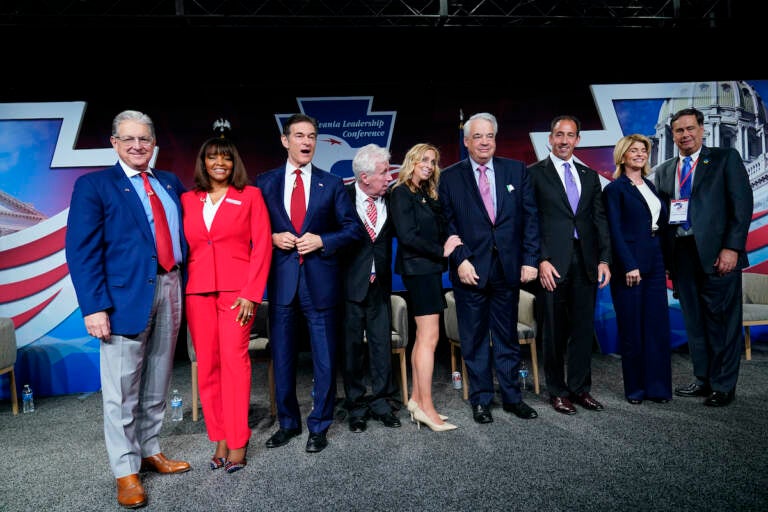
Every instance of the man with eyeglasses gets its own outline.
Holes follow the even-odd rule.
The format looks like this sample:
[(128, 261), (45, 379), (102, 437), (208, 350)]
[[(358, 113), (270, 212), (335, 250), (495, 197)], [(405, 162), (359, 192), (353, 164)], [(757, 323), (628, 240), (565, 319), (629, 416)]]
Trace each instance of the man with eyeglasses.
[(182, 309), (181, 273), (179, 267), (187, 250), (181, 224), (180, 195), (186, 190), (175, 174), (150, 168), (155, 145), (154, 125), (148, 115), (127, 109), (113, 119), (111, 142), (118, 155), (118, 162), (110, 168), (81, 176), (75, 183), (69, 210), (66, 237), (66, 259), (88, 334), (100, 340), (100, 363), (105, 441), (111, 468), (116, 479), (118, 504), (127, 508), (143, 507), (148, 501), (139, 476), (140, 470), (168, 474), (189, 471), (188, 462), (170, 460), (161, 452), (158, 437), (162, 427)]

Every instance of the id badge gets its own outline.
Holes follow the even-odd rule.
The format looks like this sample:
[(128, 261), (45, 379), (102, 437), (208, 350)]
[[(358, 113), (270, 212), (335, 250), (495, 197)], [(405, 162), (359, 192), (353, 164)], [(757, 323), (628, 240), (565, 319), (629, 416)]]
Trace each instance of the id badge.
[(677, 199), (671, 201), (669, 224), (681, 224), (687, 221), (688, 214), (689, 199)]

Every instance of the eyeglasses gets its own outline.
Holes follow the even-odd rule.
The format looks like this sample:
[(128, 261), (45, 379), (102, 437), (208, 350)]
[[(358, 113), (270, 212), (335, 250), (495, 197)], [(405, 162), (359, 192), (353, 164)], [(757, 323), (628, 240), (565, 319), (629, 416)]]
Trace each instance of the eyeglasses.
[(117, 136), (113, 136), (116, 140), (123, 144), (128, 145), (132, 145), (136, 143), (143, 147), (150, 146), (154, 141), (153, 137), (133, 137), (127, 136), (121, 137)]

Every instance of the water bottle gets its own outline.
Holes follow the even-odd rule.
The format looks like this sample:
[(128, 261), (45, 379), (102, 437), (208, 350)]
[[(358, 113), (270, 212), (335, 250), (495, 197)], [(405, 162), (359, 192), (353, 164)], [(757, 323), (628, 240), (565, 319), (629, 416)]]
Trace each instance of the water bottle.
[(33, 392), (29, 384), (25, 384), (23, 388), (22, 393), (23, 413), (30, 413), (35, 411), (34, 401), (33, 396)]
[(179, 389), (173, 389), (171, 397), (171, 418), (173, 422), (179, 422), (183, 420), (183, 402), (182, 397), (178, 390)]
[(528, 368), (526, 361), (521, 360), (519, 366), (519, 372), (518, 370), (519, 378), (519, 386), (521, 391), (528, 390), (528, 384), (527, 382), (529, 373)]

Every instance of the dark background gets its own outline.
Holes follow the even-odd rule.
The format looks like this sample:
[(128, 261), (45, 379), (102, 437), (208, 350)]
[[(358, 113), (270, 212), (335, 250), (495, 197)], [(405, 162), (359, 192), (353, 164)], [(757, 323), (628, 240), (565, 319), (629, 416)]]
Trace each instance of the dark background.
[(551, 118), (564, 112), (579, 116), (585, 130), (602, 128), (588, 85), (606, 83), (641, 83), (764, 78), (764, 45), (757, 30), (737, 26), (733, 18), (719, 28), (628, 28), (594, 27), (580, 20), (557, 27), (300, 27), (220, 26), (187, 26), (171, 20), (149, 22), (138, 18), (106, 17), (99, 19), (47, 19), (0, 27), (0, 47), (4, 48), (0, 98), (1, 102), (84, 101), (88, 103), (77, 148), (107, 147), (111, 120), (118, 111), (128, 108), (142, 110), (155, 120), (160, 150), (157, 167), (176, 171), (190, 186), (192, 161), (201, 141), (212, 134), (212, 122), (219, 117), (229, 118), (251, 176), (281, 164), (285, 158), (274, 114), (298, 111), (296, 97), (373, 96), (373, 111), (397, 111), (391, 147), (394, 163), (399, 163), (409, 147), (418, 142), (431, 141), (441, 149), (443, 167), (459, 159), (459, 112), (492, 111), (500, 122), (497, 154), (531, 162), (536, 160), (528, 133), (547, 130)]

